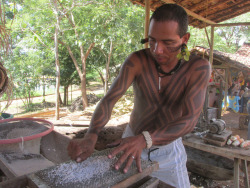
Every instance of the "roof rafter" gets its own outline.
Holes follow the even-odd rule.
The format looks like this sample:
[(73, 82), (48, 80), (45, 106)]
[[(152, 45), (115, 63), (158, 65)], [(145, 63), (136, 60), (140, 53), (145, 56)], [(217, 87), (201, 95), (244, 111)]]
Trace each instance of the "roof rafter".
[[(193, 17), (209, 24), (214, 24), (216, 23), (203, 17), (189, 10), (182, 6), (184, 8), (188, 15), (193, 16)], [(162, 0), (167, 3), (172, 3), (176, 4), (177, 3), (172, 0)]]
[[(239, 6), (243, 7), (246, 3), (246, 7), (247, 5), (248, 7), (247, 2), (242, 1), (232, 6), (227, 8), (220, 11), (217, 11), (216, 10), (213, 12), (212, 12), (208, 15), (206, 16), (209, 17), (212, 15), (214, 16), (215, 15), (215, 11), (217, 15), (218, 14), (222, 12), (224, 12), (230, 9), (237, 8)], [(204, 16), (205, 16), (206, 12), (205, 8), (204, 10), (199, 12), (199, 15)], [(214, 10), (212, 9), (215, 8), (219, 5), (215, 5), (211, 7), (209, 7), (210, 10)], [(224, 4), (226, 3), (220, 3), (220, 5)], [(247, 7), (246, 8), (247, 10)]]

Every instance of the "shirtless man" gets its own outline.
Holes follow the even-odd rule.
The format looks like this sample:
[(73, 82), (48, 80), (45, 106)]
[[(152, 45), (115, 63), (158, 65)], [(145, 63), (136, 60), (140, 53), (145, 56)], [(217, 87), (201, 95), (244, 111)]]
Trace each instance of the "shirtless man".
[(105, 96), (100, 102), (95, 111), (92, 118), (89, 129), (84, 138), (71, 141), (68, 147), (68, 153), (72, 159), (81, 162), (91, 155), (94, 149), (99, 133), (109, 120), (113, 107), (126, 91), (132, 83), (133, 84), (134, 94), (134, 108), (132, 112), (129, 124), (124, 132), (123, 137), (109, 146), (118, 146), (107, 156), (111, 158), (123, 151), (123, 153), (115, 165), (115, 169), (119, 169), (123, 163), (128, 160), (123, 170), (126, 173), (134, 159), (140, 173), (141, 171), (141, 159), (151, 160), (159, 162), (159, 170), (150, 175), (156, 177), (170, 185), (179, 188), (190, 187), (186, 166), (186, 153), (180, 137), (192, 131), (196, 124), (205, 100), (205, 92), (210, 76), (210, 67), (209, 62), (199, 57), (190, 57), (190, 61), (178, 60), (177, 56), (180, 52), (182, 46), (188, 42), (190, 35), (187, 31), (188, 24), (187, 15), (184, 9), (177, 5), (173, 4), (168, 4), (160, 7), (153, 14), (150, 21), (148, 40), (150, 45), (150, 49), (145, 49), (132, 53), (125, 61), (118, 76)]

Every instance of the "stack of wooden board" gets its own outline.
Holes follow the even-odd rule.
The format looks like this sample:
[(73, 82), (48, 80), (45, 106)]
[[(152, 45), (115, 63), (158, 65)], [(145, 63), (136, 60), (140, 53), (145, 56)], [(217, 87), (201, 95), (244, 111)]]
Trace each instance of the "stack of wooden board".
[(228, 139), (232, 134), (232, 131), (228, 130), (225, 130), (221, 133), (223, 134), (218, 135), (220, 134), (215, 134), (209, 133), (205, 136), (204, 137), (203, 139), (205, 143), (214, 145), (219, 146), (221, 147), (225, 145)]

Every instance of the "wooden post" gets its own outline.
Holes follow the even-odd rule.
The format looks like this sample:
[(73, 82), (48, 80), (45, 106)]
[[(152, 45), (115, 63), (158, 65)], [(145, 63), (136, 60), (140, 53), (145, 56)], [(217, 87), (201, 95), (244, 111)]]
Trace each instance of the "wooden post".
[(234, 158), (234, 188), (240, 188), (239, 185), (239, 166), (240, 160), (238, 158)]
[[(150, 12), (150, 0), (145, 0), (145, 24), (144, 33), (144, 37), (147, 38), (148, 36), (149, 26)], [(148, 48), (148, 43), (145, 43), (144, 46), (144, 48)]]
[(224, 101), (225, 109), (227, 109), (227, 102), (228, 88), (228, 73), (229, 75), (228, 71), (229, 73), (229, 68), (226, 68), (225, 71), (225, 90), (224, 94), (225, 92), (224, 96), (225, 102)]
[(72, 83), (71, 85), (71, 105), (72, 103)]
[(219, 93), (218, 106), (218, 110), (217, 119), (221, 119), (222, 105), (223, 96), (222, 98), (223, 95), (223, 84), (221, 79), (220, 84)]
[(209, 57), (209, 61), (211, 65), (212, 68), (213, 62), (213, 52), (214, 38), (214, 26), (211, 26), (211, 37), (210, 44), (211, 42)]
[[(209, 85), (206, 90), (205, 99), (203, 107), (203, 116), (205, 120), (204, 125), (202, 122), (200, 126), (203, 132), (204, 131), (208, 129), (207, 125), (208, 127), (208, 104), (209, 90)], [(200, 121), (203, 122), (203, 121), (204, 120)]]
[(249, 184), (248, 170), (247, 165), (247, 161), (245, 160), (240, 160), (242, 161), (244, 176), (244, 183), (246, 188), (249, 188), (250, 187)]

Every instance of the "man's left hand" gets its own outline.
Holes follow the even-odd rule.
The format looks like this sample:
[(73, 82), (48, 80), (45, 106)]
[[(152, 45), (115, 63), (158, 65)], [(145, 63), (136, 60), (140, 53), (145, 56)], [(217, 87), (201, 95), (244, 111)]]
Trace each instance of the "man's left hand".
[(113, 147), (117, 146), (108, 156), (110, 159), (117, 155), (118, 153), (123, 152), (121, 156), (118, 160), (115, 165), (115, 169), (118, 170), (126, 160), (127, 158), (127, 162), (125, 167), (123, 170), (124, 173), (128, 173), (127, 172), (131, 165), (134, 159), (136, 160), (136, 165), (139, 172), (142, 172), (141, 165), (141, 154), (143, 149), (146, 148), (146, 142), (143, 135), (141, 134), (139, 135), (120, 139), (108, 145), (108, 147)]

